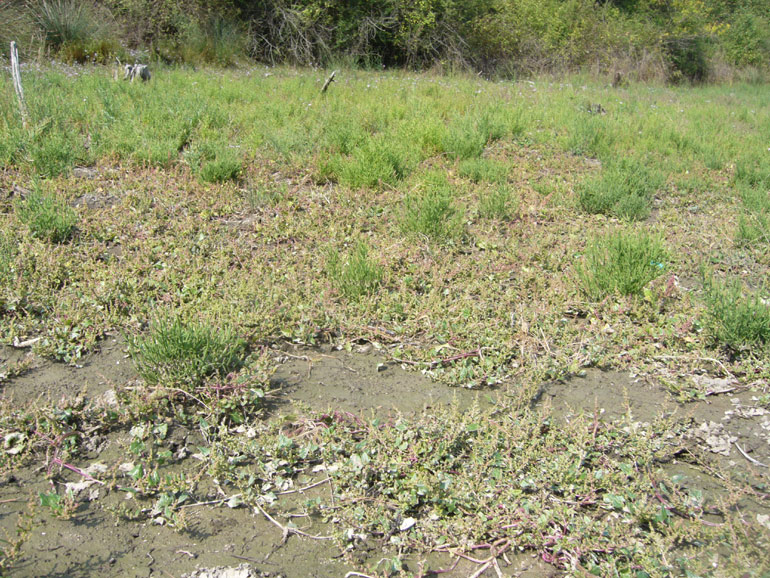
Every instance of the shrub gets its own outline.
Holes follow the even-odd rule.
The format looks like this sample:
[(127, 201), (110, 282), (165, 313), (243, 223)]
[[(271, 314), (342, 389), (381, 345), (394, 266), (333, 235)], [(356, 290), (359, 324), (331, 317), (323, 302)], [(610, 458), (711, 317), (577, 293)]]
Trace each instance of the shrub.
[(242, 367), (247, 350), (246, 342), (240, 338), (230, 329), (216, 329), (204, 323), (185, 323), (178, 319), (161, 318), (156, 321), (146, 336), (128, 339), (130, 355), (140, 376), (150, 385), (163, 385), (192, 389), (202, 384), (207, 377), (215, 375), (223, 376)]
[(25, 198), (17, 202), (15, 207), (19, 220), (28, 226), (33, 236), (52, 243), (62, 243), (70, 239), (75, 232), (77, 220), (77, 215), (73, 209), (62, 200), (52, 195), (43, 193), (36, 186)]
[(190, 63), (208, 63), (223, 66), (233, 66), (241, 59), (245, 57), (247, 44), (247, 36), (237, 22), (218, 16), (213, 16), (203, 22), (192, 21), (187, 27), (182, 36), (179, 48), (179, 57), (182, 61)]
[(343, 261), (339, 251), (332, 249), (328, 250), (326, 268), (328, 274), (334, 285), (341, 294), (350, 299), (356, 299), (366, 294), (373, 294), (380, 284), (382, 277), (382, 268), (373, 260), (369, 258), (367, 245), (363, 242), (359, 242), (349, 257)]
[(747, 8), (742, 8), (735, 13), (729, 27), (723, 36), (722, 43), (728, 60), (737, 66), (760, 66), (770, 61), (770, 19), (763, 17)]
[(662, 181), (660, 175), (652, 171), (636, 160), (630, 159), (624, 159), (614, 163), (602, 172), (601, 176), (584, 182), (579, 188), (578, 192), (580, 205), (586, 212), (596, 214), (603, 214), (631, 220), (643, 220), (649, 216), (652, 198)]
[(402, 221), (402, 228), (405, 233), (422, 235), (437, 241), (447, 241), (459, 236), (462, 230), (461, 214), (453, 204), (451, 187), (444, 175), (438, 172), (428, 176), (421, 190), (408, 194), (405, 199)]
[(640, 293), (645, 286), (660, 275), (665, 267), (666, 251), (660, 238), (643, 232), (635, 234), (623, 231), (619, 231), (602, 237), (594, 238), (586, 248), (583, 264), (578, 266), (577, 272), (585, 291), (589, 297), (598, 300), (614, 293), (625, 295), (634, 295)]
[(89, 2), (74, 0), (39, 0), (30, 3), (29, 8), (34, 22), (41, 34), (45, 46), (66, 60), (80, 62), (91, 61), (107, 62), (119, 48), (118, 43), (109, 38), (104, 26), (108, 20), (101, 7), (98, 14), (94, 5)]
[(706, 311), (706, 324), (713, 338), (719, 343), (734, 350), (757, 345), (767, 345), (770, 340), (770, 307), (767, 300), (760, 297), (759, 292), (745, 297), (740, 281), (736, 280), (721, 283), (710, 277), (704, 277)]
[(664, 46), (670, 64), (669, 81), (676, 83), (687, 81), (699, 84), (707, 79), (709, 71), (707, 53), (708, 46), (707, 41), (704, 37), (693, 35), (668, 38)]

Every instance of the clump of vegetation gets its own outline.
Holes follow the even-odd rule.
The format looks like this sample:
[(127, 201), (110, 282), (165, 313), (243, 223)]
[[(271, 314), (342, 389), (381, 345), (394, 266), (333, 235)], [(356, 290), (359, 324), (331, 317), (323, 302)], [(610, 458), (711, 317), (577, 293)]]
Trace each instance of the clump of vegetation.
[(215, 159), (204, 162), (200, 168), (199, 175), (202, 181), (210, 183), (220, 183), (238, 179), (243, 169), (241, 160), (233, 155), (225, 155)]
[(592, 298), (598, 300), (615, 293), (623, 295), (637, 295), (651, 281), (660, 276), (665, 268), (667, 253), (660, 237), (643, 232), (632, 233), (621, 230), (610, 234), (594, 238), (587, 246), (583, 264), (578, 266), (577, 271), (586, 293)]
[(38, 0), (30, 4), (30, 11), (33, 20), (40, 32), (45, 46), (55, 54), (70, 62), (84, 62), (88, 61), (107, 62), (118, 49), (119, 45), (113, 33), (103, 29), (104, 16), (97, 13), (94, 4), (75, 0)]
[(588, 213), (608, 215), (634, 221), (643, 220), (649, 217), (653, 195), (663, 182), (660, 175), (635, 159), (627, 158), (610, 164), (599, 177), (590, 179), (582, 184), (579, 190), (579, 204)]
[(453, 202), (452, 188), (445, 175), (438, 173), (431, 173), (417, 190), (408, 194), (405, 198), (401, 224), (403, 231), (408, 234), (422, 235), (436, 241), (442, 242), (456, 239), (462, 232), (462, 214)]
[(511, 188), (505, 184), (501, 184), (486, 190), (481, 193), (479, 205), (479, 214), (482, 218), (487, 219), (508, 220), (518, 208), (518, 200), (514, 195)]
[(238, 369), (243, 365), (248, 345), (229, 328), (217, 329), (203, 322), (184, 322), (178, 318), (161, 318), (155, 321), (147, 335), (128, 339), (130, 354), (138, 373), (148, 384), (181, 387), (189, 389), (199, 386), (209, 376), (223, 376)]
[(382, 185), (394, 185), (409, 173), (411, 164), (409, 160), (410, 152), (408, 145), (393, 138), (387, 138), (383, 135), (379, 135), (366, 140), (362, 145), (355, 148), (349, 158), (341, 161), (338, 173), (339, 181), (354, 188), (367, 187), (374, 187)]
[(476, 183), (484, 182), (491, 183), (503, 183), (507, 178), (508, 170), (504, 163), (492, 159), (482, 158), (471, 158), (462, 161), (459, 166), (459, 175)]
[(741, 193), (744, 211), (739, 217), (738, 228), (736, 236), (739, 245), (751, 245), (757, 243), (765, 245), (770, 244), (770, 195), (763, 188), (745, 187)]
[(326, 267), (327, 273), (336, 289), (344, 296), (349, 299), (356, 299), (364, 295), (374, 293), (380, 285), (383, 274), (382, 267), (369, 257), (369, 247), (362, 241), (357, 244), (355, 248), (345, 260), (336, 249), (330, 249), (327, 253), (327, 260)]
[(63, 200), (54, 195), (42, 192), (36, 185), (26, 197), (16, 202), (16, 212), (19, 220), (28, 226), (33, 236), (52, 243), (62, 243), (68, 241), (74, 234), (78, 220), (76, 212)]
[(706, 324), (715, 340), (722, 345), (736, 351), (744, 348), (765, 347), (770, 341), (770, 300), (761, 296), (762, 289), (747, 296), (739, 279), (720, 283), (712, 277), (704, 277), (706, 312)]

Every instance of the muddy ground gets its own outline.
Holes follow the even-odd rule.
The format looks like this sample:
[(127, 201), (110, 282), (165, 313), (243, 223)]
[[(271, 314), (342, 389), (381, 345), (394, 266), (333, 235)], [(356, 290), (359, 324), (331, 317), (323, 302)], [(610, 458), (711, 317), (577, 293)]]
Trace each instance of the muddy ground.
[[(110, 492), (65, 469), (60, 476), (77, 497), (77, 505), (69, 518), (55, 517), (38, 505), (38, 494), (53, 489), (46, 476), (46, 462), (4, 474), (0, 480), (0, 531), (12, 537), (19, 522), (32, 528), (12, 574), (19, 577), (170, 576), (247, 578), (251, 576), (340, 577), (351, 571), (331, 542), (292, 535), (283, 543), (281, 530), (258, 512), (225, 504), (220, 489), (212, 485), (198, 490), (207, 498), (184, 508), (186, 528), (182, 532), (147, 520), (133, 521), (123, 515), (131, 501), (130, 494)], [(723, 491), (719, 473), (726, 468), (740, 471), (760, 482), (767, 482), (770, 459), (770, 413), (758, 404), (757, 391), (738, 391), (726, 380), (697, 375), (708, 393), (702, 401), (680, 404), (656, 379), (590, 369), (583, 376), (543, 385), (533, 404), (540, 408), (549, 407), (557, 420), (588, 412), (603, 420), (627, 419), (629, 424), (664, 419), (688, 426), (688, 447), (681, 457), (665, 467), (683, 477), (685, 485), (716, 495)], [(488, 406), (512, 384), (481, 392), (446, 387), (368, 347), (353, 352), (289, 347), (273, 351), (279, 366), (271, 381), (277, 393), (269, 411), (276, 416), (329, 408), (366, 416), (383, 416), (416, 413), (447, 404)], [(79, 368), (28, 357), (26, 352), (10, 348), (0, 349), (0, 363), (7, 368), (24, 360), (28, 370), (16, 377), (5, 377), (1, 383), (2, 397), (15, 403), (56, 403), (78, 395), (110, 405), (121, 388), (136, 386), (136, 376), (123, 344), (117, 336), (102, 343), (101, 351), (82, 360)], [(104, 463), (131, 462), (127, 447), (128, 431), (91, 440), (91, 451), (77, 467), (85, 469)], [(528, 553), (501, 567), (505, 576), (543, 576), (559, 574)], [(170, 436), (173, 449), (191, 454), (196, 442), (196, 432), (175, 427)], [(326, 534), (322, 521), (304, 518), (300, 528), (319, 537)], [(468, 576), (476, 569), (468, 563), (458, 565), (448, 576)], [(451, 559), (430, 559), (430, 568), (449, 567)], [(762, 506), (747, 500), (746, 507), (761, 515), (768, 515)], [(194, 455), (173, 467), (196, 468)], [(305, 498), (330, 490), (322, 486), (305, 494)], [(369, 554), (374, 561), (384, 554), (373, 550)], [(409, 562), (411, 571), (419, 571), (417, 560)]]

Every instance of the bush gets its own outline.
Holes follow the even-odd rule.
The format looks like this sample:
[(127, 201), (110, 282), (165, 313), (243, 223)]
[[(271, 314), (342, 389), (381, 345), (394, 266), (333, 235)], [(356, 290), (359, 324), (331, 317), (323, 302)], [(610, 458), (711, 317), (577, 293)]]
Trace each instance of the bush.
[(588, 180), (578, 188), (579, 204), (586, 212), (594, 214), (603, 214), (631, 220), (643, 220), (649, 216), (653, 195), (660, 185), (662, 180), (659, 174), (655, 173), (639, 162), (633, 159), (625, 159), (613, 163), (603, 171), (600, 177)]
[(359, 242), (350, 256), (344, 262), (338, 250), (332, 249), (327, 252), (327, 273), (338, 291), (347, 298), (356, 299), (364, 295), (374, 293), (380, 284), (382, 277), (382, 268), (373, 260), (369, 258), (367, 245), (363, 242)]
[(759, 66), (766, 65), (770, 59), (770, 19), (763, 17), (747, 8), (742, 8), (735, 13), (729, 27), (723, 36), (722, 43), (728, 60), (732, 63), (739, 66)]
[(719, 343), (734, 350), (757, 345), (766, 346), (770, 341), (770, 307), (767, 300), (760, 297), (759, 292), (745, 297), (741, 283), (737, 280), (721, 283), (708, 276), (704, 281), (706, 309), (706, 324), (713, 338)]
[(44, 45), (65, 60), (72, 62), (98, 61), (103, 63), (109, 61), (112, 55), (118, 51), (119, 45), (105, 28), (105, 23), (111, 20), (102, 7), (98, 11), (92, 3), (75, 0), (39, 0), (30, 4), (29, 8), (33, 20), (42, 35)]
[(183, 62), (192, 63), (205, 63), (231, 67), (246, 56), (246, 48), (248, 43), (246, 35), (238, 23), (221, 16), (213, 16), (203, 22), (192, 21), (186, 28), (180, 40), (179, 51), (179, 57)]
[(33, 236), (52, 243), (62, 243), (70, 239), (76, 230), (77, 215), (73, 209), (63, 201), (52, 195), (43, 193), (36, 187), (25, 198), (17, 202), (15, 207), (18, 219), (28, 226)]
[(204, 323), (185, 323), (178, 319), (161, 318), (156, 321), (147, 336), (128, 339), (130, 355), (140, 376), (149, 384), (179, 387), (186, 389), (192, 389), (202, 384), (206, 378), (214, 375), (223, 376), (242, 367), (247, 349), (246, 342), (229, 329), (216, 329)]
[(428, 176), (421, 190), (408, 194), (405, 199), (402, 221), (402, 229), (405, 233), (422, 235), (437, 241), (447, 241), (458, 237), (462, 231), (462, 216), (453, 203), (451, 186), (444, 175), (439, 172)]
[(634, 295), (639, 294), (648, 283), (662, 274), (667, 257), (666, 251), (660, 238), (643, 232), (635, 234), (619, 231), (608, 235), (596, 238), (587, 246), (583, 265), (578, 265), (577, 272), (587, 296), (599, 300), (611, 294)]
[(707, 78), (709, 73), (707, 53), (708, 47), (707, 41), (704, 37), (692, 35), (694, 36), (682, 36), (669, 38), (665, 43), (664, 48), (670, 64), (669, 80), (674, 83), (685, 81), (696, 83), (704, 82)]

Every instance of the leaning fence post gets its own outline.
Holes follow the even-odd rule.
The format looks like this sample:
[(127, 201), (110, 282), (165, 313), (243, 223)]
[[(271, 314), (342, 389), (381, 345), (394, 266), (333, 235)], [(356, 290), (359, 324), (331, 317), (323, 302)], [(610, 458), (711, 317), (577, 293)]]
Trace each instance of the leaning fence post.
[(27, 129), (28, 124), (28, 120), (20, 74), (18, 51), (15, 40), (10, 42), (11, 62), (11, 69), (13, 81), (19, 104), (20, 113), (22, 118), (22, 123), (25, 130)]

